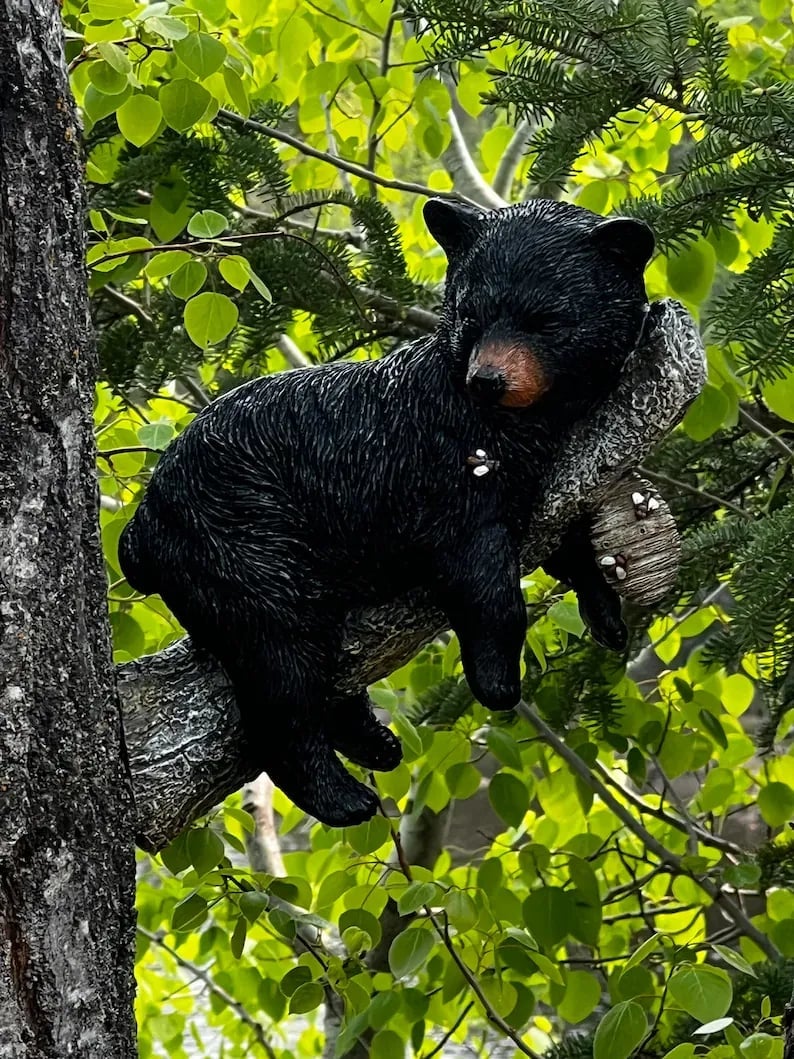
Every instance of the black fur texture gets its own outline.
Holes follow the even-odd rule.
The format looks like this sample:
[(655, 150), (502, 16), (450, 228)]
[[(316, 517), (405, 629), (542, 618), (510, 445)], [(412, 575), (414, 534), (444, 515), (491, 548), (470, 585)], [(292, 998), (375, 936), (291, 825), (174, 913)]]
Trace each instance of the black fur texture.
[[(401, 759), (400, 743), (375, 717), (365, 691), (340, 701), (332, 690), (344, 616), (353, 607), (386, 601), (416, 584), (429, 588), (459, 638), (465, 674), (476, 697), (489, 709), (510, 710), (520, 699), (519, 666), (527, 622), (519, 582), (519, 544), (538, 484), (567, 428), (613, 387), (624, 361), (639, 339), (647, 309), (643, 271), (654, 245), (648, 227), (628, 219), (604, 220), (578, 207), (538, 200), (488, 213), (433, 199), (424, 208), (429, 229), (447, 253), (449, 268), (441, 323), (436, 333), (373, 361), (336, 364), (264, 377), (241, 385), (206, 408), (164, 453), (138, 510), (120, 539), (120, 564), (131, 585), (145, 593), (159, 592), (195, 641), (219, 659), (233, 683), (252, 760), (300, 807), (329, 825), (350, 825), (368, 818), (377, 810), (376, 794), (346, 771), (335, 751), (368, 769), (391, 770)], [(601, 642), (619, 650), (626, 642), (618, 600), (597, 569), (585, 526), (577, 524), (545, 567), (578, 590), (583, 615)], [(489, 469), (477, 473), (477, 450), (484, 450)]]

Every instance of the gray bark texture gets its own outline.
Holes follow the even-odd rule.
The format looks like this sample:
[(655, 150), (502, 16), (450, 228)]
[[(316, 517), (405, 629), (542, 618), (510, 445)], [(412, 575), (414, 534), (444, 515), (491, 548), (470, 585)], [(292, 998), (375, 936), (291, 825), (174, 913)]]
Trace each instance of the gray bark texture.
[[(118, 680), (137, 807), (138, 842), (146, 849), (157, 850), (169, 842), (186, 824), (251, 779), (257, 772), (244, 752), (231, 689), (219, 666), (184, 639), (163, 651), (119, 667)], [(641, 462), (656, 442), (677, 423), (689, 403), (697, 396), (705, 380), (705, 358), (696, 327), (682, 306), (667, 300), (654, 306), (646, 340), (632, 355), (614, 395), (589, 418), (579, 423), (561, 444), (552, 475), (544, 484), (543, 499), (531, 518), (522, 556), (526, 569), (537, 567), (559, 542), (568, 523), (582, 511), (600, 509), (623, 474)], [(353, 691), (378, 680), (406, 662), (423, 645), (446, 628), (445, 617), (418, 591), (385, 605), (349, 614), (338, 679), (339, 691)]]
[(134, 897), (134, 815), (106, 622), (105, 580), (97, 529), (98, 511), (91, 412), (95, 374), (85, 282), (83, 176), (78, 151), (80, 137), (69, 92), (59, 6), (50, 0), (0, 0), (0, 1056), (4, 1059), (131, 1059), (136, 1054), (133, 1017)]

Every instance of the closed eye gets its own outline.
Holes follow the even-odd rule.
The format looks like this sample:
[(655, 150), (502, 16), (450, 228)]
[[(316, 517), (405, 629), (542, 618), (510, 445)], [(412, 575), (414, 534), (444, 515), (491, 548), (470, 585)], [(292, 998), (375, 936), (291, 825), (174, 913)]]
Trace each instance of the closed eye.
[(559, 313), (553, 312), (536, 311), (525, 315), (522, 319), (522, 324), (526, 331), (533, 334), (553, 334), (563, 329), (567, 326), (567, 322), (561, 317)]

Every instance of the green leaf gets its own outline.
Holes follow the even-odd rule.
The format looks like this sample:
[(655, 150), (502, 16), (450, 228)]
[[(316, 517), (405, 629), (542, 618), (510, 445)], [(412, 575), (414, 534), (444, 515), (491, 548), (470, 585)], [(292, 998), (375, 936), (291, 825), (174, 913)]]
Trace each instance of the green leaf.
[(368, 821), (345, 829), (345, 838), (355, 851), (361, 854), (371, 853), (391, 841), (391, 828), (388, 820), (382, 816), (376, 816)]
[(89, 84), (85, 92), (83, 100), (83, 110), (91, 121), (96, 123), (115, 112), (131, 92), (129, 85), (123, 92), (116, 95), (108, 95), (101, 92), (93, 84)]
[(500, 817), (512, 827), (519, 827), (529, 807), (529, 792), (526, 785), (517, 776), (499, 771), (491, 780), (488, 789), (489, 799), (494, 809)]
[(400, 994), (392, 989), (378, 994), (374, 997), (367, 1011), (369, 1025), (375, 1029), (380, 1029), (389, 1024), (401, 1008)]
[(313, 1011), (324, 1002), (324, 991), (322, 985), (316, 982), (308, 982), (298, 987), (290, 998), (289, 1009), (290, 1013), (297, 1014)]
[(188, 835), (187, 846), (191, 861), (197, 873), (200, 877), (205, 875), (216, 867), (224, 857), (224, 848), (223, 843), (219, 836), (209, 828), (201, 827), (190, 831)]
[(302, 985), (312, 981), (312, 974), (310, 968), (304, 965), (300, 965), (290, 969), (282, 978), (279, 984), (281, 990), (285, 996), (289, 997)]
[(136, 93), (126, 100), (116, 111), (116, 119), (120, 131), (127, 141), (138, 147), (144, 146), (157, 132), (163, 118), (163, 113), (160, 103), (151, 96), (140, 93)]
[(757, 1032), (745, 1039), (739, 1046), (739, 1051), (742, 1059), (770, 1059), (781, 1054), (775, 1047), (779, 1047), (780, 1038), (766, 1033)]
[(692, 404), (687, 411), (682, 424), (685, 431), (694, 441), (704, 441), (716, 432), (722, 425), (730, 409), (730, 405), (727, 397), (723, 391), (715, 386), (707, 383), (698, 397)]
[(177, 269), (170, 279), (169, 288), (172, 294), (176, 297), (186, 301), (195, 295), (202, 287), (207, 277), (207, 267), (202, 263), (191, 259)]
[(654, 934), (643, 942), (633, 953), (624, 966), (622, 974), (638, 965), (649, 955), (662, 947), (664, 935), (658, 934)]
[(230, 941), (230, 948), (234, 957), (239, 960), (243, 954), (247, 933), (247, 923), (245, 918), (241, 916), (237, 919)]
[[(423, 752), (423, 747), (421, 738), (418, 731), (409, 719), (403, 713), (397, 712), (392, 715), (392, 722), (403, 745), (404, 749), (410, 753), (412, 760), (420, 756)], [(252, 282), (256, 288), (255, 278), (252, 272)]]
[(227, 55), (226, 48), (220, 41), (205, 33), (197, 32), (192, 32), (183, 38), (176, 41), (173, 47), (174, 52), (181, 61), (194, 73), (201, 79), (206, 79), (223, 65)]
[(269, 909), (271, 903), (268, 894), (260, 891), (250, 891), (241, 894), (238, 900), (239, 907), (242, 914), (250, 923), (255, 922), (261, 914)]
[(434, 946), (434, 938), (425, 926), (411, 927), (396, 937), (390, 947), (388, 957), (389, 965), (393, 975), (398, 979), (412, 975), (424, 965)]
[(246, 259), (238, 255), (231, 255), (221, 259), (219, 263), (219, 271), (226, 282), (236, 290), (243, 291), (251, 279), (250, 267)]
[(742, 973), (752, 977), (757, 977), (756, 973), (752, 965), (739, 953), (725, 946), (717, 944), (711, 945), (727, 963)]
[(309, 909), (312, 903), (312, 893), (311, 886), (307, 879), (299, 876), (291, 875), (273, 879), (269, 887), (270, 892), (283, 900), (302, 908)]
[(709, 244), (703, 240), (683, 250), (668, 260), (667, 269), (668, 280), (672, 291), (686, 300), (696, 303), (702, 302), (710, 291), (714, 276), (716, 263), (716, 252)]
[(678, 967), (669, 980), (669, 993), (678, 1005), (700, 1022), (705, 1023), (721, 1017), (728, 1011), (732, 1000), (732, 988), (729, 976), (720, 969), (699, 965), (689, 964)]
[(447, 769), (444, 775), (444, 779), (451, 796), (461, 801), (471, 797), (479, 791), (482, 781), (482, 776), (475, 766), (467, 762), (459, 762)]
[(175, 434), (173, 423), (161, 421), (142, 425), (137, 430), (138, 437), (142, 445), (161, 450), (168, 444)]
[(723, 1017), (702, 1025), (692, 1031), (693, 1035), (708, 1035), (722, 1031), (734, 1022), (733, 1017)]
[(192, 341), (202, 349), (221, 341), (229, 335), (238, 321), (238, 308), (227, 296), (210, 292), (206, 292), (196, 296), (186, 303), (184, 314), (185, 329)]
[(725, 881), (734, 887), (742, 889), (755, 887), (758, 883), (761, 877), (761, 871), (758, 865), (750, 861), (728, 866), (723, 873)]
[(163, 116), (167, 124), (177, 132), (184, 132), (198, 122), (206, 111), (211, 99), (210, 93), (198, 83), (184, 79), (178, 79), (167, 83), (160, 90), (159, 98)]
[(560, 600), (550, 607), (547, 614), (557, 626), (577, 637), (581, 637), (585, 631), (585, 625), (580, 615), (578, 605), (572, 601)]
[(128, 77), (126, 72), (121, 72), (103, 60), (98, 60), (88, 64), (88, 75), (91, 82), (101, 93), (108, 95), (116, 95), (124, 91), (128, 84)]
[(369, 940), (366, 947), (373, 948), (380, 942), (382, 933), (379, 919), (371, 912), (363, 908), (349, 908), (340, 915), (338, 925), (339, 933), (346, 933), (350, 928), (354, 928), (365, 933)]
[(186, 932), (195, 930), (206, 919), (208, 908), (206, 900), (198, 894), (192, 894), (174, 907), (171, 922), (172, 929), (177, 932)]
[(129, 59), (125, 50), (115, 43), (103, 41), (97, 44), (97, 51), (108, 64), (118, 72), (125, 75), (129, 73), (132, 67)]
[(405, 1043), (397, 1033), (388, 1029), (384, 1029), (377, 1032), (373, 1038), (369, 1050), (370, 1059), (404, 1059), (405, 1051)]
[(647, 769), (645, 756), (639, 748), (635, 746), (630, 748), (626, 758), (628, 775), (638, 787), (642, 787), (645, 781), (647, 773)]
[(618, 1004), (609, 1011), (600, 1022), (595, 1034), (593, 1044), (593, 1059), (628, 1059), (643, 1039), (648, 1030), (647, 1018), (644, 1010), (637, 1002), (630, 1000)]
[(514, 737), (502, 729), (496, 728), (491, 728), (486, 735), (486, 743), (490, 751), (501, 763), (517, 771), (522, 771), (522, 762), (520, 748)]
[(765, 402), (771, 411), (789, 422), (794, 422), (794, 369), (790, 369), (783, 377), (766, 383), (762, 388), (762, 395)]
[(557, 984), (562, 985), (563, 981), (561, 974), (556, 964), (544, 955), (531, 947), (526, 949), (526, 953), (541, 973), (546, 976), (549, 980)]
[(195, 213), (189, 221), (187, 227), (188, 233), (198, 238), (212, 239), (224, 232), (228, 225), (227, 219), (220, 213), (214, 210), (209, 209)]
[(410, 915), (425, 905), (433, 902), (436, 896), (437, 890), (435, 884), (428, 882), (412, 882), (400, 896), (397, 903), (399, 914), (403, 916)]
[(244, 809), (234, 807), (224, 806), (224, 814), (239, 823), (243, 830), (250, 834), (254, 834), (256, 830), (256, 823), (252, 815)]
[(568, 973), (565, 994), (558, 1008), (559, 1014), (567, 1023), (576, 1024), (582, 1021), (590, 1015), (600, 1001), (602, 992), (600, 983), (594, 975), (588, 972), (575, 970)]
[(552, 949), (568, 935), (576, 911), (573, 895), (557, 887), (546, 886), (530, 893), (523, 905), (523, 915), (526, 926), (537, 942), (546, 950)]
[(160, 858), (171, 873), (176, 875), (190, 866), (191, 862), (187, 844), (188, 832), (183, 831), (164, 849), (160, 853)]
[(772, 782), (761, 788), (757, 801), (758, 807), (766, 823), (771, 827), (777, 827), (781, 826), (794, 817), (794, 790), (786, 784), (779, 782)]
[(181, 20), (175, 17), (164, 15), (159, 15), (145, 20), (146, 29), (150, 32), (155, 33), (168, 40), (178, 40), (186, 38), (190, 31), (185, 23)]
[(445, 896), (444, 905), (449, 921), (458, 932), (465, 932), (474, 927), (480, 917), (474, 901), (467, 893), (461, 890), (452, 890)]
[(263, 299), (269, 303), (273, 301), (272, 295), (269, 289), (257, 274), (252, 270), (250, 270), (250, 279), (253, 286)]
[(700, 709), (698, 716), (703, 728), (722, 749), (727, 749), (728, 745), (727, 737), (719, 720), (716, 716), (706, 709)]
[(192, 259), (187, 251), (172, 250), (156, 253), (150, 258), (144, 269), (145, 273), (150, 280), (157, 280), (171, 275), (184, 264)]
[(226, 89), (235, 108), (245, 117), (249, 116), (251, 108), (249, 98), (244, 84), (241, 78), (226, 65), (223, 69), (223, 75)]

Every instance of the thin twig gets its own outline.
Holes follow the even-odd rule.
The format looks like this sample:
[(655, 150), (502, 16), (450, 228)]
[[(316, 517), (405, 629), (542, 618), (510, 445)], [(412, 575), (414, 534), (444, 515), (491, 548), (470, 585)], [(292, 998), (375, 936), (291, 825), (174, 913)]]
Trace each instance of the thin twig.
[(264, 1028), (257, 1020), (252, 1017), (245, 1007), (222, 987), (212, 979), (209, 973), (184, 957), (175, 949), (166, 943), (161, 935), (151, 931), (138, 924), (137, 929), (138, 933), (145, 937), (168, 953), (180, 965), (205, 984), (208, 989), (234, 1011), (240, 1020), (252, 1030), (256, 1039), (270, 1059), (278, 1059), (277, 1054), (269, 1041)]
[(755, 433), (770, 440), (778, 449), (782, 453), (789, 459), (794, 459), (794, 450), (777, 434), (750, 414), (744, 406), (740, 405), (738, 410), (739, 418)]
[(107, 284), (101, 290), (108, 295), (114, 300), (125, 307), (147, 325), (153, 325), (154, 321), (150, 314), (136, 301), (111, 285)]
[(474, 1001), (470, 1001), (462, 1011), (452, 1026), (433, 1049), (420, 1059), (431, 1059), (439, 1053), (459, 1027), (468, 1013), (474, 1005)]
[(327, 162), (336, 168), (386, 188), (429, 197), (438, 197), (456, 201), (465, 201), (472, 205), (478, 204), (457, 193), (432, 188), (428, 186), (406, 181), (385, 178), (365, 167), (340, 157), (335, 157), (328, 152), (317, 149), (297, 138), (276, 128), (237, 114), (220, 107), (218, 117), (252, 129), (288, 145), (305, 155)]
[(524, 118), (517, 124), (512, 138), (500, 160), (493, 181), (492, 186), (495, 193), (505, 199), (509, 198), (516, 172), (528, 141), (533, 132), (533, 125), (528, 119)]
[(493, 1009), (481, 988), (476, 978), (457, 952), (449, 934), (448, 923), (445, 913), (443, 929), (438, 923), (432, 913), (426, 908), (429, 918), (445, 947), (472, 991), (483, 1006), (487, 1019), (514, 1042), (519, 1051), (531, 1059), (541, 1059), (538, 1053), (529, 1047), (515, 1030)]
[(152, 453), (158, 455), (162, 455), (163, 449), (142, 445), (136, 446), (125, 446), (111, 449), (97, 450), (97, 456), (107, 460), (109, 460), (118, 455), (132, 453)]
[(729, 509), (743, 518), (753, 520), (753, 515), (738, 505), (727, 499), (700, 488), (651, 468), (639, 466), (639, 473), (655, 480), (660, 483), (680, 490), (689, 494), (705, 500), (710, 504)]
[(700, 877), (685, 868), (680, 858), (669, 850), (644, 827), (611, 793), (580, 756), (561, 739), (542, 719), (534, 709), (522, 700), (516, 708), (517, 712), (535, 728), (543, 739), (598, 796), (605, 804), (643, 844), (646, 849), (652, 853), (675, 874), (686, 876), (694, 880), (722, 909), (767, 956), (771, 960), (780, 959), (780, 953), (767, 936), (755, 927), (735, 902), (707, 877)]
[(646, 804), (641, 797), (626, 789), (614, 780), (603, 766), (596, 762), (596, 766), (601, 777), (606, 783), (615, 789), (642, 813), (652, 816), (701, 842), (737, 856), (741, 856), (744, 852), (739, 846), (700, 827), (685, 810), (681, 802), (677, 808), (682, 817), (673, 817), (661, 808)]
[[(443, 928), (438, 922), (431, 908), (423, 906), (427, 917), (464, 978), (484, 1009), (487, 1019), (514, 1042), (519, 1050), (531, 1059), (540, 1059), (539, 1055), (526, 1045), (518, 1034), (493, 1008), (481, 988), (476, 978), (456, 951), (449, 933), (448, 922), (445, 914)], [(399, 832), (392, 824), (381, 805), (380, 810), (389, 822), (392, 840), (401, 872), (409, 882), (413, 880), (411, 868), (405, 856)]]

